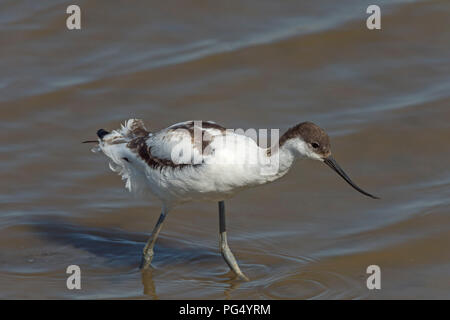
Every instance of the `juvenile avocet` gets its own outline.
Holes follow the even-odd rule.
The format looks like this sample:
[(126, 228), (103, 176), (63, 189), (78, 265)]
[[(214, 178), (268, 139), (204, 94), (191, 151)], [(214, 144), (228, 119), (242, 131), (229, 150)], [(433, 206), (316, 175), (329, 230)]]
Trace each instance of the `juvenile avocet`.
[[(276, 145), (268, 148), (259, 147), (255, 141), (249, 137), (231, 131), (213, 122), (205, 122), (189, 121), (176, 124), (157, 132), (148, 131), (141, 120), (129, 119), (120, 129), (108, 132), (103, 129), (98, 130), (98, 141), (85, 141), (99, 143), (93, 151), (101, 151), (111, 159), (110, 168), (121, 175), (129, 191), (140, 193), (148, 191), (162, 201), (162, 212), (144, 249), (141, 264), (141, 268), (148, 268), (154, 255), (153, 248), (168, 212), (177, 205), (192, 201), (217, 201), (219, 209), (219, 233), (221, 254), (232, 271), (241, 279), (248, 280), (239, 267), (228, 245), (225, 223), (225, 212), (224, 201), (243, 189), (271, 182), (285, 175), (296, 159), (314, 159), (326, 164), (340, 175), (344, 180), (361, 193), (372, 198), (378, 198), (359, 188), (340, 167), (331, 155), (330, 140), (326, 132), (312, 122), (304, 122), (296, 125), (283, 134)], [(268, 162), (273, 170), (265, 170)]]

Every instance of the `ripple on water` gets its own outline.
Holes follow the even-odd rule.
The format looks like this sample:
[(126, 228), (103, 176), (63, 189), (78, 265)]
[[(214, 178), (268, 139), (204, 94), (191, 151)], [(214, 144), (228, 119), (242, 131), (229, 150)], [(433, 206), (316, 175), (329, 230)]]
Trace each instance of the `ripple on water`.
[(272, 282), (265, 286), (263, 291), (266, 296), (272, 299), (356, 299), (363, 298), (362, 294), (358, 289), (359, 285), (355, 286), (355, 282), (351, 279), (339, 274), (326, 271), (303, 271), (296, 273), (287, 274), (273, 279)]

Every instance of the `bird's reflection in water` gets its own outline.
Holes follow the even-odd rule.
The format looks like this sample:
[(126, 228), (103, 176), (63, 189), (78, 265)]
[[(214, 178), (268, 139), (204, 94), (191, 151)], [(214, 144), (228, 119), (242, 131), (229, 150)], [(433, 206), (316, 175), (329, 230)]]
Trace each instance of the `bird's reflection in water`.
[(232, 298), (232, 294), (235, 290), (239, 288), (242, 282), (241, 280), (236, 277), (235, 277), (231, 279), (224, 282), (225, 283), (229, 285), (225, 287), (224, 294), (226, 300), (231, 300)]
[[(147, 269), (141, 269), (141, 279), (143, 286), (143, 293), (147, 296), (154, 300), (159, 300), (156, 290), (155, 284), (153, 280), (153, 276), (154, 269), (151, 268)], [(219, 281), (223, 284), (224, 292), (224, 300), (232, 300), (232, 295), (235, 290), (239, 288), (242, 283), (240, 279), (230, 272), (227, 274), (231, 277), (223, 281)], [(199, 280), (199, 284), (201, 283)]]
[(153, 279), (153, 270), (152, 268), (148, 268), (146, 269), (142, 269), (141, 272), (141, 277), (142, 283), (144, 288), (143, 293), (148, 296), (154, 300), (158, 300), (159, 298), (156, 293), (156, 291)]

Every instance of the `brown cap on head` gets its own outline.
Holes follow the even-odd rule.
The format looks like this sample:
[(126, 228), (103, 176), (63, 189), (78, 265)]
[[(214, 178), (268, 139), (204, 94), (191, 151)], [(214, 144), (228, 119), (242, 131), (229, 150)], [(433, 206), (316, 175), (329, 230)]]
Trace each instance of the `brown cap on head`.
[(299, 138), (313, 146), (313, 150), (318, 154), (324, 157), (328, 157), (331, 153), (331, 149), (330, 140), (326, 132), (314, 123), (310, 122), (303, 122), (286, 131), (280, 139), (279, 142), (280, 147), (287, 141), (294, 138)]
[(331, 155), (331, 151), (330, 140), (325, 131), (318, 126), (311, 122), (303, 122), (291, 128), (280, 138), (279, 143), (280, 147), (289, 140), (298, 138), (309, 144), (315, 154), (319, 155), (320, 159), (315, 160), (321, 160), (344, 179), (349, 184), (355, 189), (366, 196), (376, 199), (380, 199), (379, 198), (363, 190), (352, 181)]

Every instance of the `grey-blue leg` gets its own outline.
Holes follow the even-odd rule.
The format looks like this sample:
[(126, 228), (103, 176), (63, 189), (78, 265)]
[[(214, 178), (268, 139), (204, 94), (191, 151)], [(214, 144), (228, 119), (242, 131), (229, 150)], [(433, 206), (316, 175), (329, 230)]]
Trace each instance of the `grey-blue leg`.
[(240, 269), (237, 263), (235, 258), (230, 249), (227, 242), (226, 226), (225, 219), (225, 209), (224, 201), (219, 201), (219, 240), (220, 250), (223, 257), (226, 262), (232, 271), (240, 278), (249, 282), (249, 278), (244, 275)]
[(163, 223), (165, 218), (167, 214), (166, 210), (163, 208), (162, 212), (152, 232), (151, 236), (143, 250), (143, 256), (141, 261), (140, 268), (146, 269), (150, 267), (151, 262), (153, 258), (154, 253), (153, 249), (156, 242), (158, 236), (162, 228)]

